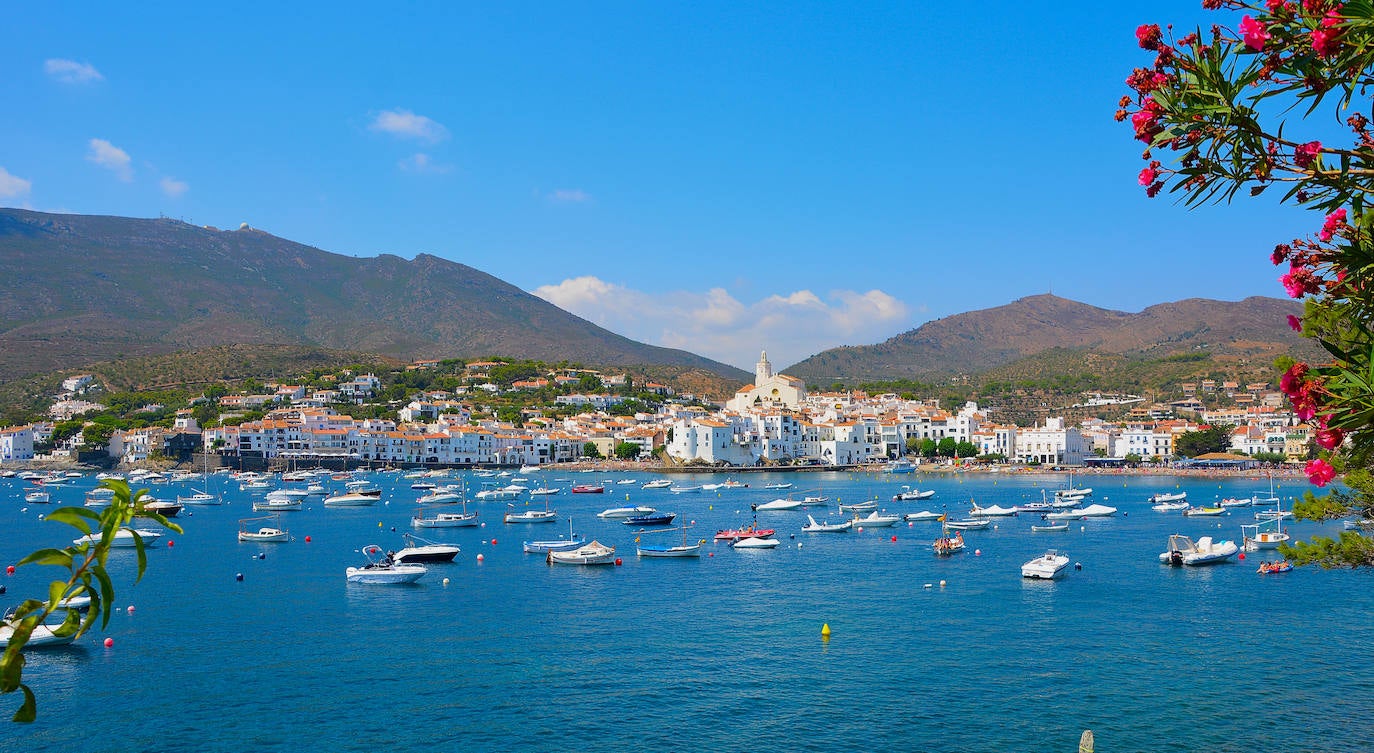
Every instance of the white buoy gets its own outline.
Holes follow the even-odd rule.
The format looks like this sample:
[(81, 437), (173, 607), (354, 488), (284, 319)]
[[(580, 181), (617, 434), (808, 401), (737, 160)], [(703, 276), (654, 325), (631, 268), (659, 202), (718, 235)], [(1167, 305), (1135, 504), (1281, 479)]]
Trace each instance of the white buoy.
[(927, 583), (923, 585), (924, 590), (925, 589), (931, 589), (934, 585), (930, 583)]
[(946, 580), (941, 580), (939, 583), (940, 587), (943, 588), (945, 587), (947, 583)]

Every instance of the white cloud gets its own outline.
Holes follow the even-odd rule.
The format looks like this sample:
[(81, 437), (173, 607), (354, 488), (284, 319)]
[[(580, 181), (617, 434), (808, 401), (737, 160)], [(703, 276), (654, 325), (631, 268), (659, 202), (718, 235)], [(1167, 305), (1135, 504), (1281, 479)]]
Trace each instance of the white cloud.
[(170, 176), (163, 176), (160, 181), (160, 186), (166, 196), (170, 198), (178, 198), (188, 191), (189, 186), (186, 182), (178, 180)]
[(580, 189), (557, 189), (548, 194), (548, 199), (557, 203), (583, 203), (591, 201), (592, 197), (587, 193)]
[(911, 327), (909, 306), (879, 289), (865, 292), (834, 290), (823, 299), (809, 289), (767, 296), (753, 302), (742, 302), (721, 287), (702, 292), (678, 291), (650, 294), (587, 275), (540, 287), (533, 294), (614, 332), (651, 344), (684, 349), (750, 370), (761, 349), (767, 349), (772, 361), (784, 367), (831, 347), (879, 342)]
[(400, 160), (397, 165), (402, 171), (417, 173), (441, 174), (448, 173), (452, 169), (451, 165), (444, 164), (435, 162), (430, 155), (423, 153), (416, 153), (410, 157)]
[(431, 143), (441, 141), (447, 137), (448, 131), (443, 125), (427, 117), (402, 109), (383, 111), (376, 115), (369, 128), (374, 131), (385, 133), (402, 138), (415, 139)]
[(83, 84), (103, 80), (104, 76), (92, 65), (65, 59), (47, 59), (44, 64), (44, 71), (55, 80), (67, 84)]
[(11, 174), (4, 168), (0, 166), (0, 198), (7, 199), (19, 198), (28, 195), (32, 185), (31, 181), (23, 179)]
[(93, 138), (88, 141), (89, 148), (87, 160), (97, 165), (112, 171), (124, 182), (131, 182), (133, 178), (131, 159), (127, 152), (115, 146), (108, 140)]

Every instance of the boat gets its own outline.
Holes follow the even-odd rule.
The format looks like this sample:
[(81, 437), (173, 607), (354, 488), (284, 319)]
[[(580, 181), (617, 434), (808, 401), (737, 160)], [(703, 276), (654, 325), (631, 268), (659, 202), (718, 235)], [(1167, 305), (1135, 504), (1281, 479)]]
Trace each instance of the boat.
[(1209, 517), (1219, 516), (1226, 513), (1226, 508), (1218, 506), (1213, 506), (1209, 507), (1203, 506), (1197, 507), (1190, 507), (1182, 511), (1183, 516), (1195, 517), (1196, 516)]
[(749, 488), (749, 484), (733, 479), (728, 479), (718, 486), (725, 489)]
[(427, 481), (421, 481), (412, 483), (410, 488), (413, 490), (432, 490), (437, 488), (437, 484)]
[(667, 488), (670, 492), (675, 494), (694, 493), (699, 493), (704, 487), (697, 485), (678, 486), (674, 485)]
[(654, 489), (667, 488), (673, 486), (673, 481), (666, 479), (656, 479), (646, 483), (642, 487), (642, 489)]
[(950, 529), (961, 530), (980, 530), (988, 528), (991, 524), (991, 520), (986, 518), (980, 519), (970, 519), (954, 521), (946, 521), (944, 525)]
[(1187, 491), (1182, 491), (1173, 493), (1163, 492), (1157, 493), (1149, 497), (1148, 502), (1155, 504), (1168, 503), (1181, 501), (1187, 499)]
[[(65, 635), (58, 635), (57, 631), (60, 625), (40, 624), (35, 626), (24, 646), (25, 650), (32, 648), (55, 647), (70, 645), (75, 639), (75, 630)], [(0, 650), (5, 649), (14, 633), (14, 627), (6, 622), (0, 621)]]
[(549, 551), (546, 555), (546, 564), (605, 565), (614, 564), (616, 548), (607, 546), (594, 540), (577, 548), (564, 551)]
[(604, 493), (605, 489), (604, 485), (587, 484), (582, 485), (576, 485), (571, 488), (571, 493), (576, 494), (599, 494)]
[(1216, 505), (1225, 508), (1250, 507), (1253, 503), (1253, 498), (1225, 498), (1220, 500)]
[(766, 484), (763, 488), (766, 490), (781, 490), (793, 488), (793, 484), (788, 482), (777, 482)]
[(395, 563), (432, 562), (452, 562), (460, 550), (459, 546), (440, 543), (409, 534), (401, 534), (406, 542), (406, 546), (400, 550), (393, 552), (388, 552), (387, 556)]
[(1040, 524), (1034, 524), (1030, 527), (1032, 532), (1058, 532), (1067, 531), (1069, 527), (1068, 522), (1052, 523), (1047, 522)]
[(520, 466), (518, 471), (518, 475), (525, 475), (531, 473), (536, 473), (540, 470), (540, 466), (527, 464)]
[(808, 515), (808, 523), (802, 527), (802, 531), (809, 533), (831, 533), (848, 532), (853, 528), (854, 522), (851, 520), (847, 520), (840, 523), (818, 523), (812, 516)]
[(1151, 509), (1158, 512), (1169, 512), (1187, 510), (1192, 506), (1185, 499), (1184, 501), (1168, 502), (1163, 502), (1152, 506)]
[(754, 536), (734, 540), (730, 546), (737, 549), (767, 549), (776, 548), (780, 543), (778, 539), (769, 537), (765, 538)]
[(625, 507), (610, 508), (597, 513), (597, 517), (608, 520), (613, 519), (621, 519), (650, 514), (657, 512), (656, 508), (645, 506), (627, 506)]
[(557, 520), (557, 512), (546, 510), (528, 509), (520, 512), (507, 512), (503, 518), (503, 521), (508, 524), (522, 524), (551, 523)]
[(903, 516), (904, 520), (910, 522), (920, 522), (937, 521), (942, 518), (942, 514), (929, 511), (922, 511), (914, 513), (908, 513)]
[[(149, 529), (135, 529), (124, 527), (115, 532), (110, 544), (111, 548), (132, 548), (138, 545), (137, 539), (141, 538), (144, 548), (148, 547), (164, 535), (158, 531)], [(73, 543), (79, 546), (83, 544), (92, 544), (99, 541), (102, 536), (98, 531), (73, 540)]]
[(682, 530), (682, 541), (681, 545), (646, 544), (640, 543), (640, 539), (636, 537), (636, 545), (637, 555), (641, 557), (660, 558), (672, 558), (699, 557), (703, 539), (691, 544), (687, 543), (687, 530), (692, 526), (686, 524), (662, 531), (647, 531), (643, 533), (654, 533)]
[(93, 509), (103, 509), (111, 505), (113, 501), (114, 490), (106, 487), (102, 487), (90, 491), (85, 494), (85, 499), (84, 506)]
[(484, 484), (484, 488), (473, 496), (477, 499), (483, 501), (507, 501), (517, 499), (524, 489), (515, 489), (509, 486), (502, 487), (498, 487), (493, 484)]
[(1254, 516), (1257, 521), (1266, 522), (1274, 521), (1293, 517), (1292, 511), (1284, 511), (1279, 508), (1274, 510), (1265, 510), (1257, 511)]
[(465, 511), (461, 513), (439, 513), (432, 518), (425, 518), (419, 513), (411, 519), (411, 526), (417, 528), (475, 527), (479, 525), (478, 515), (476, 511), (469, 513)]
[(1256, 572), (1260, 574), (1274, 574), (1288, 572), (1294, 569), (1293, 564), (1285, 560), (1274, 562), (1262, 562)]
[(26, 503), (46, 504), (50, 502), (50, 492), (41, 490), (26, 493), (24, 497)]
[(428, 571), (423, 565), (415, 564), (396, 563), (384, 553), (380, 546), (371, 543), (360, 550), (369, 559), (366, 564), (360, 567), (347, 567), (346, 572), (347, 583), (382, 585), (409, 584), (417, 581)]
[(1187, 565), (1192, 566), (1213, 564), (1226, 561), (1238, 553), (1239, 547), (1231, 540), (1215, 541), (1209, 536), (1201, 537), (1195, 542), (1184, 534), (1172, 534), (1168, 540), (1168, 549), (1159, 555), (1159, 563), (1177, 566)]
[(676, 516), (676, 513), (668, 513), (654, 512), (652, 513), (632, 516), (622, 520), (623, 525), (636, 526), (669, 525)]
[(255, 479), (240, 484), (240, 490), (243, 491), (256, 494), (260, 493), (264, 493), (272, 488), (271, 483), (264, 479)]
[(824, 506), (828, 504), (830, 498), (823, 496), (814, 495), (810, 496), (805, 496), (801, 502), (801, 506), (805, 507), (812, 506)]
[(1086, 507), (1073, 510), (1081, 517), (1105, 517), (1114, 515), (1118, 512), (1118, 508), (1108, 506), (1099, 504), (1092, 504)]
[(416, 499), (416, 503), (422, 505), (449, 504), (453, 504), (462, 500), (462, 494), (460, 490), (451, 488), (440, 488), (436, 487), (427, 494), (423, 495)]
[(798, 509), (802, 504), (801, 500), (786, 498), (779, 498), (764, 503), (751, 505), (752, 509), (758, 511), (779, 511)]
[(217, 505), (222, 504), (222, 498), (215, 496), (202, 490), (196, 491), (189, 495), (178, 495), (175, 500), (182, 505), (206, 506)]
[(903, 491), (896, 494), (892, 497), (892, 501), (913, 501), (927, 499), (933, 497), (935, 493), (934, 489), (922, 491), (903, 485)]
[(370, 506), (375, 505), (379, 498), (378, 496), (366, 493), (351, 492), (347, 492), (343, 494), (326, 497), (321, 503), (327, 507), (353, 507)]
[(837, 508), (842, 512), (869, 512), (877, 509), (877, 501), (866, 501), (861, 503), (846, 504), (840, 503)]
[(1253, 494), (1251, 498), (1252, 504), (1257, 506), (1262, 505), (1279, 505), (1280, 499), (1276, 496), (1273, 476), (1272, 472), (1268, 473), (1269, 488), (1267, 497), (1261, 497), (1259, 493)]
[(897, 474), (907, 474), (912, 473), (916, 468), (916, 464), (905, 458), (899, 458), (889, 462), (883, 466), (882, 470), (884, 473)]
[(1054, 496), (1060, 500), (1072, 500), (1079, 501), (1093, 494), (1093, 488), (1075, 488), (1073, 485), (1073, 474), (1069, 473), (1065, 488), (1056, 490)]
[(1349, 519), (1342, 521), (1343, 530), (1355, 531), (1368, 530), (1374, 530), (1374, 519), (1368, 518)]
[(767, 538), (775, 535), (775, 529), (758, 528), (756, 524), (751, 524), (741, 529), (730, 529), (718, 530), (714, 536), (715, 540), (734, 541), (745, 538)]
[(851, 521), (854, 526), (864, 528), (878, 528), (891, 527), (901, 520), (901, 515), (886, 514), (875, 510), (862, 518), (856, 515)]
[(273, 496), (269, 494), (265, 499), (252, 501), (252, 509), (256, 512), (275, 512), (298, 511), (302, 509), (304, 503), (299, 499), (282, 496)]
[(551, 488), (546, 486), (532, 489), (528, 492), (532, 496), (547, 496), (559, 494), (561, 491), (561, 487), (553, 487)]
[(1013, 508), (1007, 508), (996, 505), (988, 507), (981, 507), (975, 502), (971, 501), (971, 508), (969, 514), (974, 517), (1004, 517), (1017, 515), (1017, 510)]
[[(279, 519), (274, 516), (241, 519), (237, 539), (241, 542), (289, 542), (289, 532), (279, 527), (280, 523)], [(255, 524), (266, 522), (273, 523), (273, 525), (261, 525), (256, 530), (252, 530)]]
[(933, 541), (932, 546), (934, 553), (938, 556), (948, 556), (963, 551), (965, 546), (961, 531), (957, 531), (951, 536), (947, 527), (942, 530), (942, 536)]
[(522, 545), (524, 553), (546, 553), (554, 551), (569, 551), (583, 546), (587, 543), (585, 539), (577, 539), (573, 531), (572, 518), (568, 517), (569, 533), (567, 538), (561, 538), (553, 540), (524, 541)]
[(169, 518), (176, 517), (183, 509), (182, 505), (175, 502), (166, 501), (154, 498), (144, 497), (143, 511), (163, 516), (165, 518)]
[[(1280, 513), (1274, 517), (1263, 519), (1252, 525), (1242, 525), (1242, 546), (1245, 551), (1256, 551), (1277, 549), (1280, 545), (1289, 541), (1292, 537), (1283, 530), (1283, 517)], [(1274, 512), (1282, 513), (1281, 507)]]
[(1054, 580), (1066, 573), (1070, 563), (1069, 557), (1055, 550), (1051, 549), (1041, 556), (1028, 561), (1021, 566), (1021, 571), (1023, 578)]

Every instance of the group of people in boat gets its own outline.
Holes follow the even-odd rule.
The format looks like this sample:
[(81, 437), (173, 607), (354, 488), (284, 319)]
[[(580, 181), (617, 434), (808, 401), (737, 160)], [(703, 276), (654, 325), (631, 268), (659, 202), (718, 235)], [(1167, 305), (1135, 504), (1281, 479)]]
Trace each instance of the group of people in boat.
[(1292, 564), (1285, 560), (1271, 562), (1267, 561), (1262, 561), (1257, 572), (1263, 574), (1270, 573), (1285, 572), (1293, 568)]

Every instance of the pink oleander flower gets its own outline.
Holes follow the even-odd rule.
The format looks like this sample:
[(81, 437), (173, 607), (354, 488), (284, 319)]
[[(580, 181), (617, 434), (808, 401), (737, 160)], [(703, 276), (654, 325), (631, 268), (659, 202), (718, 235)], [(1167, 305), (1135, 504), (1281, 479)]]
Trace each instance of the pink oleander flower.
[(1162, 32), (1159, 24), (1141, 24), (1136, 31), (1136, 35), (1139, 45), (1142, 49), (1155, 50), (1159, 48), (1162, 37)]
[(1309, 368), (1307, 364), (1302, 362), (1296, 362), (1281, 376), (1280, 387), (1282, 392), (1291, 398), (1298, 394), (1301, 390), (1304, 383)]
[(1322, 487), (1334, 480), (1336, 473), (1334, 468), (1327, 462), (1321, 459), (1314, 459), (1307, 463), (1304, 470), (1310, 482), (1320, 487)]
[(1318, 234), (1318, 238), (1323, 242), (1328, 242), (1332, 239), (1333, 235), (1331, 231), (1327, 229), (1322, 229)]
[(1347, 213), (1344, 208), (1340, 208), (1327, 215), (1322, 228), (1323, 232), (1332, 233), (1346, 223)]
[(1318, 445), (1327, 450), (1333, 450), (1342, 444), (1345, 436), (1343, 430), (1336, 428), (1321, 428), (1316, 431), (1313, 436), (1314, 440)]
[(1320, 141), (1312, 141), (1295, 147), (1294, 152), (1294, 160), (1297, 165), (1302, 168), (1308, 167), (1315, 159), (1322, 149), (1322, 145)]
[(1286, 244), (1278, 244), (1275, 248), (1271, 255), (1271, 260), (1274, 265), (1278, 265), (1286, 261), (1292, 250), (1290, 246)]
[(1321, 28), (1315, 29), (1311, 32), (1312, 50), (1322, 59), (1328, 58), (1336, 53), (1340, 45), (1340, 31), (1331, 31), (1330, 27), (1325, 26)]
[(1154, 182), (1157, 174), (1154, 169), (1148, 167), (1143, 169), (1142, 169), (1138, 176), (1138, 183), (1142, 186), (1148, 186)]
[(1276, 16), (1286, 14), (1289, 10), (1287, 0), (1267, 0), (1266, 7), (1270, 14)]
[(1293, 331), (1298, 332), (1302, 332), (1302, 323), (1300, 318), (1295, 315), (1289, 314), (1287, 317), (1288, 324)]
[(1281, 276), (1279, 280), (1291, 298), (1301, 298), (1305, 295), (1320, 292), (1321, 288), (1320, 279), (1314, 274), (1312, 270), (1305, 267), (1293, 267), (1289, 272)]
[(1262, 51), (1270, 36), (1264, 23), (1256, 20), (1249, 15), (1245, 15), (1240, 22), (1239, 29), (1246, 46), (1255, 51)]

